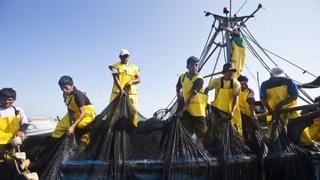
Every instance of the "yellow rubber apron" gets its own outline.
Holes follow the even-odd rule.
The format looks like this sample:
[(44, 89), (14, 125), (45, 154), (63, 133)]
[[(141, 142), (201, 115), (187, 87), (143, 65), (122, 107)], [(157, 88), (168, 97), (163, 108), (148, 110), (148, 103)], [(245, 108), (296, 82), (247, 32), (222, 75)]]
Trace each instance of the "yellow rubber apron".
[[(202, 117), (206, 117), (206, 109), (208, 97), (207, 96), (203, 91), (203, 86), (198, 93), (197, 91), (197, 93), (193, 100), (187, 108), (187, 111), (193, 116)], [(180, 75), (180, 77), (182, 86), (182, 92), (184, 100), (184, 102), (186, 102), (192, 93), (191, 90), (194, 83), (197, 79), (202, 79), (201, 75), (198, 74), (194, 76), (190, 79), (187, 77), (187, 73)]]
[[(52, 137), (56, 138), (60, 138), (61, 136), (65, 134), (70, 126), (70, 117), (68, 112), (57, 125), (55, 129), (52, 134)], [(93, 121), (96, 115), (94, 109), (92, 105), (86, 105), (85, 107), (84, 105), (85, 111), (85, 115), (83, 119), (78, 123), (77, 127), (79, 128), (83, 128)], [(73, 118), (72, 121), (76, 120), (80, 115), (80, 110), (75, 101), (75, 96), (73, 95), (68, 95), (65, 99), (65, 103), (68, 108), (73, 112), (72, 117)]]
[(316, 141), (320, 141), (320, 118), (318, 118), (314, 120), (314, 122), (309, 128), (311, 139)]
[(241, 91), (239, 97), (239, 104), (240, 112), (245, 115), (249, 117), (250, 117), (251, 113), (250, 111), (250, 107), (247, 101), (249, 94), (250, 93), (249, 90), (245, 90), (247, 91)]
[[(230, 83), (230, 88), (225, 88), (223, 84), (223, 78), (221, 78), (221, 86), (214, 101), (212, 102), (212, 106), (213, 106), (226, 113), (230, 114), (232, 110), (233, 102), (234, 91), (233, 88), (233, 78)], [(242, 126), (241, 115), (240, 111), (239, 104), (237, 104), (236, 107), (234, 114), (234, 115), (231, 120), (232, 125), (233, 125), (238, 132), (242, 135)]]
[[(15, 110), (15, 114), (14, 116), (6, 117), (0, 117), (0, 145), (4, 145), (8, 144), (15, 135), (16, 133), (20, 128), (21, 117), (18, 111), (14, 108)], [(6, 159), (11, 159), (11, 156), (7, 154), (2, 154), (2, 156)], [(4, 162), (4, 160), (2, 159), (0, 159), (0, 163)]]
[[(275, 87), (268, 89), (267, 90), (267, 101), (269, 105), (272, 109), (275, 109), (276, 105), (282, 101), (288, 98), (289, 98), (288, 89), (287, 85), (283, 85)], [(294, 112), (286, 113), (282, 113), (280, 114), (280, 118), (282, 125), (286, 126), (288, 124), (288, 120), (291, 119), (295, 118), (300, 116), (300, 113), (297, 111), (292, 111)], [(308, 145), (313, 144), (313, 142), (310, 136), (309, 130), (308, 126), (307, 128), (305, 128), (300, 137), (300, 143), (303, 145)], [(284, 106), (283, 105), (283, 109), (295, 107), (297, 106), (297, 100), (295, 100), (288, 104)], [(267, 120), (269, 122), (270, 122), (272, 117), (268, 115)]]

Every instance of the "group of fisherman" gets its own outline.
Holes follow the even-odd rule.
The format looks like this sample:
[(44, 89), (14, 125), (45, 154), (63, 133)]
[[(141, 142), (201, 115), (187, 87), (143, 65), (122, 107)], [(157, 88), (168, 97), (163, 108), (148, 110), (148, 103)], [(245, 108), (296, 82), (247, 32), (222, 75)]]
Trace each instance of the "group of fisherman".
[[(225, 63), (221, 72), (222, 76), (211, 80), (206, 88), (204, 86), (204, 78), (198, 73), (199, 63), (199, 59), (191, 55), (187, 60), (187, 72), (181, 74), (176, 85), (176, 90), (178, 106), (177, 115), (185, 129), (191, 134), (195, 134), (198, 143), (202, 144), (205, 136), (208, 132), (207, 113), (209, 108), (214, 112), (220, 111), (230, 115), (232, 127), (249, 142), (252, 135), (252, 126), (258, 123), (258, 118), (255, 112), (255, 100), (253, 90), (248, 87), (248, 77), (241, 75), (236, 78), (235, 74), (237, 70), (232, 63)], [(61, 138), (65, 134), (70, 135), (83, 128), (94, 121), (96, 114), (92, 104), (86, 94), (76, 88), (72, 79), (70, 76), (62, 76), (58, 82), (63, 94), (64, 101), (68, 111), (58, 124), (52, 133), (52, 138), (57, 139)], [(2, 88), (0, 94), (0, 174), (10, 174), (6, 167), (6, 172), (2, 172), (3, 166), (9, 166), (10, 159), (15, 159), (14, 155), (8, 153), (8, 149), (12, 148), (12, 141), (15, 137), (24, 138), (24, 132), (28, 126), (28, 120), (22, 108), (12, 105), (16, 99), (16, 92), (11, 88)], [(289, 108), (297, 106), (298, 87), (292, 80), (287, 78), (283, 70), (279, 68), (273, 68), (270, 73), (271, 77), (261, 84), (260, 99), (269, 114), (268, 121), (272, 126), (272, 119), (270, 115), (277, 113), (279, 109)], [(119, 55), (120, 61), (108, 67), (110, 70), (114, 81), (110, 101), (111, 103), (117, 96), (128, 96), (131, 104), (136, 111), (138, 111), (137, 92), (137, 84), (140, 83), (139, 67), (129, 62), (130, 54), (128, 50), (122, 49)], [(314, 148), (314, 140), (320, 140), (320, 135), (317, 131), (320, 127), (320, 123), (314, 123), (312, 130), (316, 132), (309, 132), (309, 128), (304, 129), (300, 139), (299, 145)], [(286, 126), (291, 119), (299, 116), (299, 111), (295, 111), (288, 113), (281, 113), (280, 118), (282, 125)], [(90, 138), (88, 133), (83, 133), (80, 138), (80, 146), (84, 147), (89, 143)], [(215, 89), (214, 100), (207, 108), (208, 92)], [(138, 116), (136, 115), (132, 121), (135, 126), (138, 126)], [(310, 83), (304, 85), (300, 85), (301, 88), (311, 86)]]

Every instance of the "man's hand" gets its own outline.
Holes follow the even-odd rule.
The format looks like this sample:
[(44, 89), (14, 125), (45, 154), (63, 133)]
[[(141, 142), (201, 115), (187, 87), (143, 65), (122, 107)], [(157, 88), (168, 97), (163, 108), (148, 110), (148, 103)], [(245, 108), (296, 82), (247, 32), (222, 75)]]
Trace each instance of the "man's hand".
[(120, 89), (119, 94), (120, 96), (127, 95), (125, 91), (123, 90), (125, 89)]
[(18, 137), (19, 137), (23, 138), (24, 136), (24, 132), (22, 131), (17, 131), (15, 135)]
[(181, 111), (180, 110), (177, 114), (177, 117), (181, 118), (183, 116), (184, 110), (185, 112), (187, 108), (184, 106)]
[(68, 136), (72, 135), (74, 132), (75, 128), (76, 127), (72, 125), (72, 126), (69, 127), (67, 133)]

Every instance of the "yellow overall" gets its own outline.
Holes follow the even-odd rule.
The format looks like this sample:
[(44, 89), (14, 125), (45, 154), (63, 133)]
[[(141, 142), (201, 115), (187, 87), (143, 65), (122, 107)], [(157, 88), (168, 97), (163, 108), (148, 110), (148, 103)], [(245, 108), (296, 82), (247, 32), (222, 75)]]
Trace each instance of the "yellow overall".
[[(15, 116), (5, 117), (0, 117), (0, 145), (4, 145), (8, 144), (15, 135), (15, 134), (20, 128), (20, 115), (18, 112)], [(4, 157), (9, 159), (11, 158), (10, 155), (6, 154), (3, 154)], [(0, 163), (3, 162), (3, 159), (0, 159)]]
[(233, 37), (231, 44), (232, 51), (232, 55), (231, 59), (234, 66), (237, 70), (234, 74), (233, 78), (234, 77), (236, 79), (239, 77), (243, 69), (245, 62), (246, 52), (245, 54), (245, 49), (242, 42), (243, 42), (242, 38), (240, 37)]
[(309, 127), (310, 135), (312, 139), (312, 140), (319, 141), (320, 141), (320, 118), (316, 118), (318, 119), (315, 119), (313, 124)]
[[(113, 65), (111, 66), (119, 72), (118, 77), (121, 88), (124, 88), (126, 84), (130, 81), (135, 80), (137, 75), (139, 72), (139, 68), (131, 63), (127, 65), (123, 64), (120, 62)], [(128, 90), (129, 100), (130, 98), (131, 103), (137, 112), (138, 112), (137, 95), (137, 88), (135, 84), (132, 84)], [(120, 91), (114, 82), (112, 93), (110, 99), (110, 103), (118, 96)], [(134, 117), (134, 124), (137, 128), (138, 122), (138, 113), (136, 113)]]
[(12, 138), (13, 138), (15, 134), (20, 128), (20, 114), (17, 114), (17, 115), (9, 117), (0, 117), (0, 144), (8, 144)]
[[(288, 90), (288, 86), (286, 85), (283, 85), (275, 87), (268, 89), (267, 90), (267, 102), (272, 109), (275, 109), (276, 105), (282, 101), (288, 98), (289, 98)], [(280, 114), (280, 118), (282, 125), (286, 126), (288, 124), (288, 120), (291, 119), (295, 118), (300, 116), (300, 113), (297, 111), (292, 111), (294, 112), (286, 113), (282, 113)], [(313, 144), (309, 132), (309, 128), (305, 128), (300, 137), (300, 142), (302, 145), (306, 145)], [(295, 107), (297, 106), (297, 100), (295, 100), (288, 104), (287, 104), (282, 107), (283, 109)], [(272, 121), (271, 120), (271, 116), (267, 117), (268, 122)]]
[[(206, 115), (206, 109), (208, 97), (207, 96), (203, 91), (203, 86), (198, 93), (197, 91), (197, 93), (193, 100), (188, 107), (187, 110), (192, 116), (205, 117)], [(184, 100), (184, 102), (186, 102), (192, 93), (191, 90), (194, 82), (198, 79), (202, 79), (201, 75), (198, 74), (194, 76), (190, 79), (187, 77), (187, 73), (183, 74), (180, 77), (182, 84), (182, 93)]]
[(241, 91), (239, 97), (239, 104), (240, 112), (245, 115), (249, 117), (250, 117), (251, 113), (250, 110), (248, 102), (247, 104), (247, 99), (249, 95), (249, 90), (245, 90), (247, 91)]
[[(67, 113), (57, 125), (55, 129), (52, 134), (52, 137), (55, 138), (59, 138), (67, 132), (67, 131), (70, 126), (70, 122), (69, 113)], [(93, 121), (96, 115), (94, 109), (92, 105), (86, 105), (85, 107), (84, 105), (85, 111), (85, 115), (83, 119), (78, 123), (77, 127), (79, 128), (83, 128)], [(80, 115), (80, 110), (76, 103), (74, 95), (68, 95), (67, 97), (66, 95), (65, 102), (66, 106), (73, 112), (72, 115), (73, 120), (76, 120)], [(87, 142), (89, 139), (88, 135), (81, 137), (82, 141)]]
[[(232, 81), (229, 88), (225, 88), (223, 85), (223, 78), (221, 78), (221, 86), (215, 99), (212, 103), (212, 105), (220, 110), (229, 114), (231, 113), (233, 104), (233, 98), (234, 94), (233, 85), (233, 80), (230, 81)], [(241, 115), (240, 111), (239, 104), (236, 104), (236, 108), (234, 114), (234, 115), (231, 120), (232, 125), (235, 127), (238, 132), (242, 135), (242, 126)]]

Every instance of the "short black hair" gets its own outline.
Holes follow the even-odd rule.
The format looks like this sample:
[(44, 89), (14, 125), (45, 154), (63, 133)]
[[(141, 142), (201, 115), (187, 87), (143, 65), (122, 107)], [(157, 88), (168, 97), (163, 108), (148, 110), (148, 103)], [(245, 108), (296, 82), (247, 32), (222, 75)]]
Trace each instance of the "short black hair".
[(198, 58), (194, 56), (190, 56), (187, 60), (187, 66), (191, 64), (194, 64), (199, 63), (199, 59)]
[(61, 77), (58, 82), (59, 86), (61, 87), (65, 85), (73, 85), (74, 84), (72, 78), (69, 76), (65, 75)]
[(13, 98), (16, 99), (16, 91), (12, 88), (4, 88), (0, 90), (0, 98), (5, 98), (5, 99), (9, 98)]

